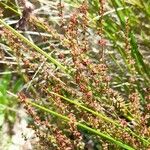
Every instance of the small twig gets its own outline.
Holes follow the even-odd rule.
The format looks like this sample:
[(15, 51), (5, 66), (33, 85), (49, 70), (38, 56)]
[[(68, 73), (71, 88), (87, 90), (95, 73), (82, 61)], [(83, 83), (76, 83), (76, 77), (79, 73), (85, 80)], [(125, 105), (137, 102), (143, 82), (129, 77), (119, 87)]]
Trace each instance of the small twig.
[(28, 90), (31, 85), (31, 84), (38, 73), (43, 66), (45, 62), (46, 61), (42, 62), (40, 66), (39, 66), (37, 70), (28, 84), (26, 91), (27, 90)]
[[(17, 65), (19, 64), (16, 62), (4, 61), (0, 61), (0, 65), (1, 64), (13, 65)], [(23, 63), (19, 63), (21, 65), (23, 65)]]

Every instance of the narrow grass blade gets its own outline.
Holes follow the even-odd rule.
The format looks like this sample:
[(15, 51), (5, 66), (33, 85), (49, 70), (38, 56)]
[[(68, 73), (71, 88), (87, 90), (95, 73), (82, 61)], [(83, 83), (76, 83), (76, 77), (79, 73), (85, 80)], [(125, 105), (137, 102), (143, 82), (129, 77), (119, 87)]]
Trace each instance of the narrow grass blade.
[[(88, 131), (101, 137), (108, 140), (117, 145), (120, 147), (121, 147), (127, 150), (135, 150), (134, 148), (130, 147), (131, 146), (125, 144), (120, 141), (117, 140), (110, 136), (95, 129), (89, 127), (81, 123), (77, 122), (74, 123), (80, 128)], [(31, 104), (31, 105), (40, 109), (45, 112), (51, 113), (50, 114), (55, 116), (59, 118), (64, 120), (65, 121), (69, 122), (70, 120), (69, 118), (65, 116), (51, 110), (37, 104), (32, 102), (29, 100), (27, 100), (27, 103)]]
[(137, 68), (141, 74), (144, 74), (142, 75), (146, 74), (148, 82), (149, 80), (150, 82), (149, 78), (150, 80), (150, 71), (148, 70), (150, 70), (149, 66), (148, 66), (144, 63), (143, 58), (140, 52), (139, 52), (137, 43), (134, 35), (133, 32), (130, 32), (130, 36), (131, 40), (130, 43), (131, 41), (131, 53), (133, 58), (135, 59)]
[[(106, 134), (96, 130), (96, 129), (91, 128), (79, 122), (75, 122), (76, 125), (80, 128), (88, 131), (101, 137), (106, 139), (119, 146), (120, 147), (121, 147), (127, 150), (135, 150), (135, 149), (126, 144), (122, 143), (122, 142), (117, 140), (110, 136)], [(69, 118), (63, 115), (51, 110), (44, 107), (33, 102), (32, 103), (30, 99), (27, 99), (26, 102), (31, 105), (41, 110), (57, 117), (60, 119), (63, 119), (64, 121), (69, 122), (70, 120)], [(18, 98), (18, 96), (16, 94), (12, 93), (9, 91), (7, 91), (8, 94), (16, 98), (17, 100)]]
[(47, 53), (41, 49), (33, 43), (31, 42), (17, 31), (10, 26), (1, 19), (0, 20), (1, 25), (2, 24), (9, 30), (14, 34), (20, 39), (28, 45), (30, 46), (38, 52), (40, 53), (53, 63), (57, 65), (59, 68), (60, 66), (60, 69), (64, 70), (62, 71), (67, 71), (65, 66), (64, 66), (55, 59), (52, 57)]
[(56, 93), (50, 91), (48, 92), (63, 99), (68, 102), (77, 106), (83, 109), (83, 110), (87, 110), (85, 111), (89, 112), (95, 116), (96, 116), (108, 122), (113, 124), (114, 125), (118, 127), (121, 127), (122, 129), (122, 130), (126, 131), (130, 133), (134, 136), (136, 137), (146, 144), (150, 145), (150, 143), (142, 137), (133, 132), (131, 129), (126, 127), (127, 128), (124, 128), (118, 123), (115, 121), (106, 116), (105, 115), (91, 109), (85, 106), (84, 106), (78, 102), (74, 100), (72, 100)]

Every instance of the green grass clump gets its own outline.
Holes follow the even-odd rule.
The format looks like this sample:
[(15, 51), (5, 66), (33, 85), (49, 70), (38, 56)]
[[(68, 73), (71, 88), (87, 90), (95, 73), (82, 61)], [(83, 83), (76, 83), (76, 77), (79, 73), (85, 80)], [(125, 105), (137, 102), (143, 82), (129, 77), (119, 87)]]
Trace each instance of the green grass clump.
[[(23, 105), (26, 111), (31, 118), (29, 125), (35, 132), (39, 140), (35, 148), (42, 149), (95, 149), (126, 149), (130, 150), (139, 149), (146, 150), (150, 148), (149, 97), (150, 74), (149, 59), (149, 42), (148, 38), (149, 32), (147, 27), (149, 26), (149, 2), (145, 1), (141, 1), (109, 0), (108, 2), (95, 0), (91, 1), (86, 0), (82, 1), (71, 0), (66, 0), (58, 3), (54, 0), (50, 2), (40, 0), (32, 4), (25, 2), (22, 4), (9, 1), (0, 3), (2, 13), (0, 21), (1, 29), (1, 52), (2, 56), (0, 62), (3, 66), (1, 74), (11, 74), (11, 78), (6, 80), (7, 86), (3, 81), (1, 84), (1, 105), (8, 107), (10, 103), (3, 104), (4, 99), (8, 101), (6, 97), (11, 97), (17, 99), (19, 106)], [(9, 72), (3, 71), (9, 68)], [(13, 83), (17, 79), (17, 83)]]

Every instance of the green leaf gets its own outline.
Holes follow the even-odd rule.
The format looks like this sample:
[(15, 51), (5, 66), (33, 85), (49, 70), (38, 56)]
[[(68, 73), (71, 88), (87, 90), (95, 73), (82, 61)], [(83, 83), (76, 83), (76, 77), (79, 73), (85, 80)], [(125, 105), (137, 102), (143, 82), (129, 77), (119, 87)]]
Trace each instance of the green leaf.
[(135, 60), (136, 64), (136, 66), (139, 72), (144, 75), (146, 74), (148, 82), (149, 80), (150, 82), (150, 67), (144, 63), (143, 58), (143, 57), (139, 51), (137, 43), (133, 32), (130, 32), (129, 37), (130, 35), (131, 41), (130, 40), (131, 46), (131, 52), (132, 56)]

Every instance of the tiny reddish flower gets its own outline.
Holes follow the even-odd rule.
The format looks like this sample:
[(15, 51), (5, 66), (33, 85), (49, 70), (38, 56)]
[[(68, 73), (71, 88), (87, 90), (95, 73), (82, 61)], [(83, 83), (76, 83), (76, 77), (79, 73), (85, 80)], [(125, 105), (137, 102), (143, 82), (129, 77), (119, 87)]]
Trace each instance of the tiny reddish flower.
[(104, 39), (100, 39), (98, 42), (99, 45), (102, 46), (106, 46), (107, 42), (108, 41)]

